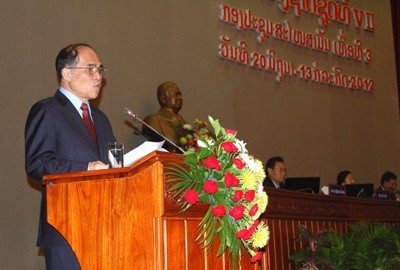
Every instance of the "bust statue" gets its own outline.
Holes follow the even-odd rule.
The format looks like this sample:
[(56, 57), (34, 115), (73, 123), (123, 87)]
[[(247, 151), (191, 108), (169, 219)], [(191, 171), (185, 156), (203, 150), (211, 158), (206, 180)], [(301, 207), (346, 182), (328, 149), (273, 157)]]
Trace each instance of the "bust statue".
[[(149, 115), (144, 118), (144, 121), (156, 130), (174, 143), (179, 144), (177, 134), (182, 126), (187, 123), (182, 116), (178, 113), (182, 107), (182, 94), (177, 84), (173, 82), (167, 81), (158, 86), (157, 91), (157, 96), (160, 107), (158, 111)], [(143, 135), (152, 141), (161, 141), (164, 139), (143, 124), (142, 131)], [(175, 147), (169, 147), (169, 144), (164, 144), (164, 148), (170, 151), (174, 151)]]

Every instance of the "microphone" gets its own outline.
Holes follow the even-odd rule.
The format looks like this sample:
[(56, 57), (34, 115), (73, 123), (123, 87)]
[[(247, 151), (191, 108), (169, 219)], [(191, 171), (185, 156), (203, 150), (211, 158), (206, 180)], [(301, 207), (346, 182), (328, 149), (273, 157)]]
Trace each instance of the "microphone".
[(162, 134), (156, 130), (136, 115), (129, 109), (125, 107), (123, 110), (124, 113), (132, 117), (135, 122), (144, 125), (166, 141), (170, 144), (181, 153), (183, 154), (185, 151), (180, 147)]
[(365, 192), (363, 187), (358, 193), (357, 195), (358, 199), (360, 197), (365, 197), (366, 193), (365, 195)]

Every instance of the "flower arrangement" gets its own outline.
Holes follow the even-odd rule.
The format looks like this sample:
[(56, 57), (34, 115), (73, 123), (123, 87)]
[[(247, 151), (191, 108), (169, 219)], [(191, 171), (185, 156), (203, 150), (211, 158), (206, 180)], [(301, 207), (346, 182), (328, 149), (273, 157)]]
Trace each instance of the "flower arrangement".
[(198, 151), (185, 151), (184, 166), (177, 164), (170, 165), (166, 174), (173, 176), (167, 181), (175, 184), (168, 191), (174, 193), (173, 198), (177, 198), (177, 203), (182, 206), (182, 212), (199, 202), (208, 203), (209, 207), (199, 226), (199, 235), (197, 239), (203, 248), (213, 244), (216, 236), (219, 236), (220, 244), (217, 255), (221, 255), (228, 249), (234, 270), (241, 250), (244, 254), (248, 253), (251, 257), (251, 262), (255, 262), (261, 259), (262, 253), (258, 250), (266, 246), (269, 239), (269, 228), (264, 222), (259, 220), (260, 215), (265, 212), (268, 202), (268, 197), (263, 188), (262, 182), (265, 177), (265, 173), (262, 162), (249, 155), (244, 142), (236, 138), (236, 131), (221, 127), (219, 121), (209, 117), (209, 121), (214, 129), (215, 138), (201, 138), (197, 139)]
[(190, 150), (191, 151), (198, 151), (197, 140), (200, 138), (207, 138), (212, 137), (211, 132), (207, 129), (208, 123), (204, 121), (202, 121), (196, 118), (193, 127), (191, 125), (187, 124), (183, 125), (179, 127), (177, 132), (177, 136), (179, 143), (180, 146), (186, 151)]

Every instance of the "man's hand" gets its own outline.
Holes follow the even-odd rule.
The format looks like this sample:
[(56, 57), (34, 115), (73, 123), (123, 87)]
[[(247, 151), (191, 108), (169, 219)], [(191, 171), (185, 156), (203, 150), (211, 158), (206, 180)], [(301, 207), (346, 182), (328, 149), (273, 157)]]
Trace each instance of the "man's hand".
[(107, 165), (100, 161), (92, 161), (94, 162), (89, 162), (88, 170), (91, 171), (89, 170), (93, 170), (108, 169), (109, 168), (108, 165)]

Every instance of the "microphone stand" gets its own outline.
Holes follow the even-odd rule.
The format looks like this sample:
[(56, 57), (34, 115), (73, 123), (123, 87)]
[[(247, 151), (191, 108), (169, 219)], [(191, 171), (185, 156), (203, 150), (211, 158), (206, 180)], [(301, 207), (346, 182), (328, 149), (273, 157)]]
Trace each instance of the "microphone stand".
[(182, 154), (185, 152), (183, 149), (169, 139), (159, 132), (152, 127), (133, 113), (130, 109), (126, 108), (123, 109), (124, 113), (132, 117), (135, 122), (144, 125), (149, 129), (155, 133), (166, 141), (170, 144)]

